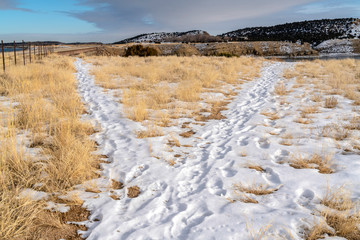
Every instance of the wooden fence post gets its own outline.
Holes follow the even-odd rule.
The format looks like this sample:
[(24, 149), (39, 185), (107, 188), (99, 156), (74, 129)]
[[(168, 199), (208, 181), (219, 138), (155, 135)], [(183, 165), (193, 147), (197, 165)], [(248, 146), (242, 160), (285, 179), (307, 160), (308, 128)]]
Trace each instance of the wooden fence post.
[(3, 40), (1, 40), (2, 52), (3, 66), (3, 70), (5, 73), (5, 64), (4, 49)]
[(17, 64), (16, 55), (16, 44), (14, 40), (14, 56), (15, 66)]
[(28, 44), (29, 52), (29, 58), (31, 64), (31, 43)]
[(25, 58), (25, 44), (23, 39), (22, 42), (22, 46), (23, 50), (22, 48), (23, 52), (23, 57), (24, 67), (26, 65)]
[(36, 44), (34, 44), (33, 48), (34, 48), (33, 52), (34, 58), (35, 61), (36, 59)]

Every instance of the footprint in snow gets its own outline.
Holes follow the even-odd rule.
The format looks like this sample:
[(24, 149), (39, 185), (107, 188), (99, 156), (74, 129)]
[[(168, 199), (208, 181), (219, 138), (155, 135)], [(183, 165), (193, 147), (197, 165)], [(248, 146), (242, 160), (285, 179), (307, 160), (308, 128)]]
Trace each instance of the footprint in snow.
[(237, 141), (237, 145), (243, 146), (247, 146), (249, 142), (248, 141), (248, 137), (244, 136), (241, 136)]
[(266, 168), (265, 170), (265, 174), (263, 175), (264, 179), (270, 183), (276, 184), (277, 185), (281, 184), (281, 182), (279, 174), (271, 168)]
[(226, 195), (226, 190), (223, 189), (223, 183), (221, 179), (216, 177), (217, 178), (212, 178), (207, 182), (206, 186), (208, 190), (210, 193), (215, 195), (222, 196)]
[(285, 150), (284, 150), (279, 149), (275, 151), (275, 153), (270, 155), (271, 159), (272, 159), (277, 163), (282, 162), (286, 156), (287, 157), (289, 155), (289, 151)]
[(234, 161), (232, 161), (228, 163), (223, 166), (224, 167), (219, 168), (220, 171), (222, 176), (225, 177), (234, 177), (232, 176), (236, 175), (237, 171), (233, 169)]
[(311, 203), (315, 196), (315, 194), (312, 190), (308, 189), (299, 189), (295, 191), (298, 196), (296, 202), (300, 205), (304, 207), (309, 207)]
[(269, 126), (274, 127), (272, 126), (276, 125), (276, 121), (275, 121), (268, 119), (264, 119), (264, 124), (265, 126)]
[(235, 134), (239, 134), (247, 132), (257, 127), (255, 126), (248, 126), (236, 132)]
[(127, 174), (125, 180), (126, 183), (128, 183), (132, 181), (134, 179), (142, 175), (143, 172), (147, 169), (148, 169), (148, 166), (143, 164), (136, 166), (131, 169)]
[(268, 149), (270, 147), (270, 143), (269, 139), (265, 138), (256, 138), (254, 139), (255, 141), (256, 146), (260, 149)]

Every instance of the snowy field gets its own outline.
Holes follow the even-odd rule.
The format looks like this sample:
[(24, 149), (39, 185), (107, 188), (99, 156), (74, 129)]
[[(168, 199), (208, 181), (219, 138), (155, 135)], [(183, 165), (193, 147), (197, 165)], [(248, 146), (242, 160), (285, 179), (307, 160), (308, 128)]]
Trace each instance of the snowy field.
[[(101, 178), (93, 181), (101, 191), (80, 193), (85, 202), (84, 206), (91, 211), (90, 219), (86, 223), (88, 230), (81, 233), (88, 240), (151, 239), (305, 239), (308, 231), (317, 223), (322, 221), (319, 213), (324, 207), (322, 201), (328, 190), (344, 186), (351, 191), (351, 198), (356, 201), (360, 196), (360, 151), (359, 130), (351, 131), (351, 136), (337, 141), (323, 133), (329, 124), (344, 122), (349, 123), (360, 116), (359, 109), (352, 105), (352, 101), (340, 96), (336, 96), (338, 103), (336, 108), (326, 108), (320, 105), (306, 117), (301, 115), (301, 109), (313, 102), (307, 92), (314, 87), (310, 85), (292, 87), (296, 84), (295, 79), (286, 80), (283, 76), (283, 71), (294, 67), (296, 63), (274, 62), (266, 61), (261, 71), (261, 77), (242, 85), (234, 99), (222, 113), (227, 118), (220, 120), (211, 120), (202, 125), (191, 124), (195, 134), (186, 140), (186, 146), (181, 145), (175, 148), (175, 152), (184, 153), (181, 161), (172, 166), (154, 157), (160, 154), (166, 157), (167, 152), (163, 149), (164, 137), (157, 137), (149, 139), (138, 139), (135, 134), (138, 124), (124, 117), (122, 104), (109, 92), (95, 84), (94, 78), (90, 73), (92, 66), (79, 58), (75, 63), (79, 83), (78, 90), (90, 113), (85, 117), (91, 120), (102, 129), (95, 137), (99, 145), (99, 152), (105, 156), (101, 165)], [(307, 158), (315, 155), (327, 160), (325, 166), (310, 162), (308, 168), (298, 168), (293, 160), (300, 157)], [(129, 187), (140, 187), (140, 194), (133, 198), (129, 197)], [(280, 85), (288, 91), (285, 98), (274, 93)], [(121, 182), (124, 186), (116, 189), (109, 187), (114, 182)], [(327, 239), (344, 239), (339, 236)]]

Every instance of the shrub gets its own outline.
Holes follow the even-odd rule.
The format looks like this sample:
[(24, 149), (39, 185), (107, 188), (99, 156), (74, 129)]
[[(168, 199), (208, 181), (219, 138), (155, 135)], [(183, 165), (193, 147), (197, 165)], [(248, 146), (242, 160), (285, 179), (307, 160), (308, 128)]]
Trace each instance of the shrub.
[(125, 55), (126, 57), (131, 56), (140, 56), (144, 57), (149, 56), (157, 56), (159, 55), (159, 51), (158, 53), (157, 49), (149, 47), (144, 47), (141, 45), (135, 45), (127, 48)]
[(338, 102), (336, 98), (334, 97), (329, 97), (331, 98), (326, 98), (325, 100), (324, 107), (327, 108), (335, 108), (337, 106)]
[(224, 52), (220, 52), (222, 53), (217, 53), (216, 56), (223, 57), (239, 57), (237, 55), (230, 53)]

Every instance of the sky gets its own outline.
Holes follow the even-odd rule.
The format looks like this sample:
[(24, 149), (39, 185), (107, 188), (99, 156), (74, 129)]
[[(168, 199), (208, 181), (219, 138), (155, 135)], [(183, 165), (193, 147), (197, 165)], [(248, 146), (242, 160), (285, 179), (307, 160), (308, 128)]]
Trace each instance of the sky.
[(268, 26), (296, 21), (330, 18), (360, 17), (360, 0), (236, 0), (0, 0), (0, 38), (5, 42), (26, 40), (24, 41), (51, 40), (66, 42), (84, 42), (97, 41), (108, 43), (117, 41), (143, 33), (203, 30), (215, 35), (247, 27)]

